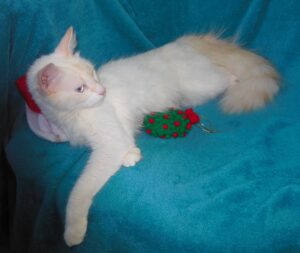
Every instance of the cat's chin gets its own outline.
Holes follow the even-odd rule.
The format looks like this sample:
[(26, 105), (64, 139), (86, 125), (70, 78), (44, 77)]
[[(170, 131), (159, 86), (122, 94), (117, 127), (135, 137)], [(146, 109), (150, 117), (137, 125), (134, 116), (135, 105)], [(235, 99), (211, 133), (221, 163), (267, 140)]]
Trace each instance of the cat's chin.
[(93, 108), (101, 105), (103, 102), (105, 98), (105, 96), (100, 96), (92, 98), (91, 98), (85, 102), (83, 107), (86, 108)]

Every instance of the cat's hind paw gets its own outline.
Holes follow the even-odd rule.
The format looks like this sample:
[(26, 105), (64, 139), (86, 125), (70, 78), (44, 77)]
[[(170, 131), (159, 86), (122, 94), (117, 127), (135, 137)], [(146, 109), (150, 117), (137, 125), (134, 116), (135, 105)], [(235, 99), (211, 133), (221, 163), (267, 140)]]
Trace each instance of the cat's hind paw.
[(83, 219), (79, 222), (74, 223), (66, 226), (64, 234), (64, 238), (66, 243), (69, 247), (75, 246), (81, 243), (84, 239), (86, 233), (87, 227), (87, 220), (85, 219)]
[(134, 165), (142, 158), (140, 149), (136, 147), (134, 148), (132, 148), (125, 156), (122, 162), (122, 165), (126, 167), (136, 166)]

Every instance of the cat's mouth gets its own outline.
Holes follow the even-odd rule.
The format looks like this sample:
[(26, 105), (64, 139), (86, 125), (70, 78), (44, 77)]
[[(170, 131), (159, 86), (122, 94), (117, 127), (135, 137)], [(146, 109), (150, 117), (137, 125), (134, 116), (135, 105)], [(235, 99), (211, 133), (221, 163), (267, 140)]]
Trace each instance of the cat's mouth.
[(98, 93), (99, 96), (105, 96), (106, 94), (106, 89), (104, 87), (103, 91), (99, 92)]

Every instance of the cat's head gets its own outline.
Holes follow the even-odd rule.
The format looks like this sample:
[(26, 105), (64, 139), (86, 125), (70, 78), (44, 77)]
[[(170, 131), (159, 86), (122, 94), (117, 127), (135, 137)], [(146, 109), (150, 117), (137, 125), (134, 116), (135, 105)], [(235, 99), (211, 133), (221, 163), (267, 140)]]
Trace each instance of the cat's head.
[(53, 53), (42, 57), (35, 61), (28, 73), (28, 84), (34, 98), (36, 98), (38, 103), (42, 104), (46, 104), (58, 110), (64, 111), (92, 107), (102, 101), (105, 95), (105, 88), (102, 86), (93, 66), (90, 62), (80, 57), (79, 53), (73, 53), (76, 46), (76, 38), (72, 27), (70, 27), (65, 34), (55, 49)]

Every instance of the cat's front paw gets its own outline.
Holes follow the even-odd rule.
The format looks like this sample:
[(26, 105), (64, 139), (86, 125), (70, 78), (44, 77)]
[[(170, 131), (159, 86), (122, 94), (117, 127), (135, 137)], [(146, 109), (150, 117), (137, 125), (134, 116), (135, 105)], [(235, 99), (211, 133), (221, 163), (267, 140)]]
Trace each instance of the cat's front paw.
[(87, 227), (87, 221), (86, 219), (82, 219), (79, 221), (75, 222), (71, 224), (67, 224), (65, 228), (64, 237), (66, 243), (69, 247), (78, 245), (79, 244), (82, 242), (86, 233)]
[(142, 158), (140, 149), (136, 147), (134, 148), (132, 148), (125, 156), (122, 162), (122, 165), (126, 167), (134, 166), (138, 161)]

